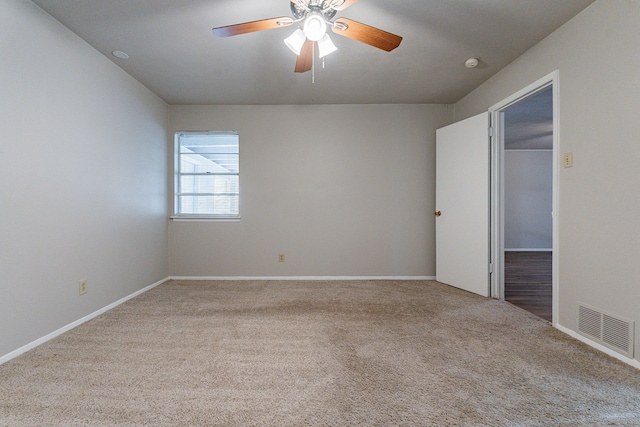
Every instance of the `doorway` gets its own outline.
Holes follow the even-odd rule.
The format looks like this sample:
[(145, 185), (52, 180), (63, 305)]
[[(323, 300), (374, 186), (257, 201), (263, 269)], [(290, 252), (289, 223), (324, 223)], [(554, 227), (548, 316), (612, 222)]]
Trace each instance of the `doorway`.
[(505, 300), (551, 322), (556, 323), (557, 308), (557, 237), (557, 95), (553, 85), (557, 80), (557, 73), (553, 73), (516, 94), (491, 109), (495, 129), (492, 147), (492, 262), (494, 271), (492, 275), (492, 296)]
[(552, 231), (553, 123), (553, 88), (549, 86), (519, 101), (503, 110), (504, 118), (504, 150), (504, 299), (511, 303), (549, 321), (552, 321)]

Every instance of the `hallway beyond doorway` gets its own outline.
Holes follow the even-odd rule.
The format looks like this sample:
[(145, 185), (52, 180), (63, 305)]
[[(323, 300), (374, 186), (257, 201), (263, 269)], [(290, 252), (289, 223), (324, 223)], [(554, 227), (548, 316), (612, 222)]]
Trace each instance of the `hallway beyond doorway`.
[(546, 320), (552, 321), (552, 251), (535, 252), (505, 251), (505, 300)]

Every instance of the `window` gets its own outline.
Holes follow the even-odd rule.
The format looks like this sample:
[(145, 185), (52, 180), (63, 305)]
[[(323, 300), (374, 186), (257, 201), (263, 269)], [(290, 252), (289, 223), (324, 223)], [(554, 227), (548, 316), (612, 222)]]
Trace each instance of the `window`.
[(183, 132), (176, 135), (175, 176), (175, 204), (174, 211), (175, 217), (196, 218), (239, 218), (239, 137), (237, 132)]

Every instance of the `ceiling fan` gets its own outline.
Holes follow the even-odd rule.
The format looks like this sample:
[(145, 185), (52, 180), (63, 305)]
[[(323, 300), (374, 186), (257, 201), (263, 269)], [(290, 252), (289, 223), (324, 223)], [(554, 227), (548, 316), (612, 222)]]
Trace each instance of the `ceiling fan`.
[(214, 28), (212, 33), (219, 37), (226, 37), (289, 26), (298, 23), (302, 23), (302, 29), (298, 28), (292, 35), (285, 39), (285, 43), (298, 57), (294, 72), (303, 73), (312, 69), (316, 47), (318, 51), (318, 57), (322, 58), (338, 49), (327, 35), (327, 27), (331, 28), (333, 33), (347, 37), (389, 52), (398, 47), (402, 41), (402, 37), (346, 18), (338, 18), (332, 21), (337, 12), (342, 11), (359, 0), (290, 0), (290, 5), (292, 17), (281, 17), (261, 20)]

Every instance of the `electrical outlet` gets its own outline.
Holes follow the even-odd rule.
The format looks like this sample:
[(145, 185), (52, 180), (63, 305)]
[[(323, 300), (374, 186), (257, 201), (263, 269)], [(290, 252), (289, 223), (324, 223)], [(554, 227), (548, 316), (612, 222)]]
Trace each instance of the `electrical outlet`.
[(279, 254), (279, 262), (285, 262), (285, 255), (283, 254)]
[(573, 165), (573, 157), (572, 152), (566, 152), (568, 153), (564, 153), (563, 162), (564, 168), (571, 168)]
[(79, 281), (79, 295), (83, 295), (87, 293), (87, 281), (86, 279)]

